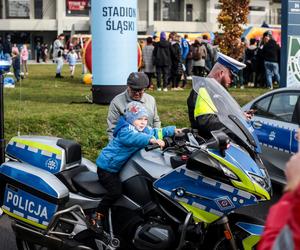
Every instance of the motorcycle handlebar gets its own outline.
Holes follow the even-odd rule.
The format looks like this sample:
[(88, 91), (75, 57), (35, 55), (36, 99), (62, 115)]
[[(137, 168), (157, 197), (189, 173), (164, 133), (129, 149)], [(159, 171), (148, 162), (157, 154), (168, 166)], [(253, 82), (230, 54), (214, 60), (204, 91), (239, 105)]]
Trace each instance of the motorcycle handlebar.
[(153, 145), (149, 145), (145, 147), (145, 150), (146, 152), (156, 149), (161, 147), (157, 144), (151, 144)]

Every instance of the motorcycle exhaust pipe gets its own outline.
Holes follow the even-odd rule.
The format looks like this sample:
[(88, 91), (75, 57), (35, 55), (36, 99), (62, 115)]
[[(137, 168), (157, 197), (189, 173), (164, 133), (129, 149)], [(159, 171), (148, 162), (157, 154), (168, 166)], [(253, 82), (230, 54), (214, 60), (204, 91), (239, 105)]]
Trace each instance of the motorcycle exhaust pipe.
[(18, 223), (14, 221), (12, 224), (12, 227), (14, 231), (17, 238), (20, 239), (27, 241), (31, 243), (51, 248), (51, 249), (64, 250), (72, 249), (73, 250), (92, 250), (92, 248), (86, 246), (80, 245), (80, 243), (76, 244), (76, 242), (72, 241), (68, 242), (58, 238), (54, 236), (48, 235), (43, 234), (41, 231), (37, 231), (31, 228), (29, 228)]

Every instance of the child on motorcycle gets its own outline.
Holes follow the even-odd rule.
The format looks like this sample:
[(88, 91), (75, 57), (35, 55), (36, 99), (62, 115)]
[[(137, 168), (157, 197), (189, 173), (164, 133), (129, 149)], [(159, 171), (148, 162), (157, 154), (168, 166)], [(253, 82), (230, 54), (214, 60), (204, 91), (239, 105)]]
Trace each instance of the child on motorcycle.
[(119, 172), (123, 166), (134, 153), (150, 144), (158, 144), (162, 149), (165, 145), (165, 142), (161, 139), (166, 136), (171, 136), (182, 131), (174, 126), (168, 126), (161, 129), (153, 128), (147, 126), (148, 118), (147, 110), (143, 107), (141, 103), (132, 100), (126, 107), (125, 115), (121, 116), (115, 129), (114, 130), (113, 138), (105, 148), (101, 152), (96, 161), (97, 169), (99, 180), (102, 185), (107, 191), (99, 205), (96, 213), (91, 221), (92, 227), (95, 231), (100, 233), (102, 229), (101, 221), (111, 205), (122, 195), (122, 185), (119, 176)]

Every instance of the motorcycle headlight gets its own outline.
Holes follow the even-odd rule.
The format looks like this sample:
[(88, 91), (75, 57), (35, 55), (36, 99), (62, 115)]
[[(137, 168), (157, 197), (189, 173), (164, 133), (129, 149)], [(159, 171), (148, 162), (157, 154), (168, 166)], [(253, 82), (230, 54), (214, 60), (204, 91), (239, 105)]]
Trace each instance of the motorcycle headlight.
[(250, 174), (251, 179), (257, 183), (262, 187), (265, 189), (267, 188), (267, 184), (264, 179), (256, 175), (250, 173), (249, 176)]
[(232, 171), (220, 164), (221, 165), (219, 165), (223, 172), (226, 176), (232, 179), (238, 180), (238, 178)]

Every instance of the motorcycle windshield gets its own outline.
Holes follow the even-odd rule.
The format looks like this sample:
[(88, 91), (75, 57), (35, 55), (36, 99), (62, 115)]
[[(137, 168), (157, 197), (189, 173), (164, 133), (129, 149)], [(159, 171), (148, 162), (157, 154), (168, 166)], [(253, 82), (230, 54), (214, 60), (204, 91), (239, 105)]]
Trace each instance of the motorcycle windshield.
[(244, 142), (253, 150), (259, 153), (261, 152), (257, 136), (255, 135), (254, 130), (252, 126), (245, 116), (239, 105), (223, 86), (219, 84), (216, 80), (212, 78), (208, 78), (198, 77), (194, 76), (193, 79), (193, 88), (198, 94), (200, 88), (205, 88), (210, 97), (212, 102), (208, 101), (203, 98), (202, 100), (206, 102), (212, 110), (216, 110), (215, 114), (217, 115), (220, 122), (233, 133)]

